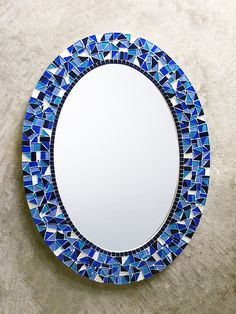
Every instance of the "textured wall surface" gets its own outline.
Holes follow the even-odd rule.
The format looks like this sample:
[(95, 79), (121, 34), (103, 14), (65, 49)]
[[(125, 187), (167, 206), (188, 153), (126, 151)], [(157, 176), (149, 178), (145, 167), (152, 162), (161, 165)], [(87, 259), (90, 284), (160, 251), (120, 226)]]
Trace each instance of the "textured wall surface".
[[(236, 47), (235, 31), (236, 27), (236, 0), (99, 0), (61, 1), (32, 0), (6, 1), (0, 0), (0, 76), (1, 92), (0, 115), (0, 203), (1, 207), (0, 232), (0, 313), (182, 313), (236, 313), (236, 147), (235, 143), (236, 127), (235, 92), (236, 88), (234, 79)], [(78, 276), (61, 264), (44, 244), (33, 223), (25, 200), (21, 175), (21, 127), (26, 106), (34, 86), (45, 68), (66, 46), (89, 34), (116, 31), (127, 32), (144, 37), (157, 44), (173, 58), (183, 69), (195, 87), (204, 107), (211, 139), (212, 161), (210, 190), (207, 205), (199, 229), (182, 255), (163, 272), (148, 280), (127, 286), (107, 286), (96, 284)]]

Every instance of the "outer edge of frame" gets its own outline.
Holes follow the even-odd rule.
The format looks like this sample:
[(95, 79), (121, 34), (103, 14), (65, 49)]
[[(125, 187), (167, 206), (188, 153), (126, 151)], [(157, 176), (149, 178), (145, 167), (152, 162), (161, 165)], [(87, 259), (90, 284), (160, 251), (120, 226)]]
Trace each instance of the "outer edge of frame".
[[(209, 183), (210, 149), (208, 130), (200, 102), (194, 89), (185, 74), (171, 58), (157, 46), (142, 38), (134, 38), (128, 34), (114, 32), (104, 34), (98, 37), (94, 35), (82, 39), (69, 47), (51, 63), (40, 79), (30, 99), (26, 112), (23, 126), (22, 145), (22, 162), (23, 176), (26, 198), (34, 221), (45, 242), (58, 258), (75, 272), (92, 280), (103, 283), (124, 284), (145, 279), (164, 269), (182, 252), (195, 232), (200, 220), (202, 209), (206, 201)], [(49, 150), (51, 141), (55, 136), (54, 124), (58, 119), (62, 102), (63, 94), (65, 98), (69, 95), (68, 87), (72, 88), (83, 75), (96, 66), (108, 63), (125, 64), (134, 67), (153, 81), (160, 85), (167, 97), (167, 101), (176, 123), (180, 124), (180, 132), (177, 132), (180, 145), (180, 185), (177, 190), (179, 198), (174, 201), (175, 208), (168, 220), (164, 231), (159, 233), (159, 237), (147, 246), (135, 250), (119, 253), (106, 251), (93, 246), (89, 241), (80, 240), (78, 235), (72, 235), (77, 231), (70, 225), (70, 220), (66, 212), (61, 210), (63, 205), (59, 198), (59, 191), (52, 182), (55, 175), (53, 160), (53, 151)], [(151, 62), (158, 65), (158, 69), (150, 71)], [(174, 94), (171, 85), (172, 81), (176, 82)], [(81, 64), (86, 63), (82, 71), (76, 60)], [(109, 60), (105, 60), (108, 53), (112, 54)]]

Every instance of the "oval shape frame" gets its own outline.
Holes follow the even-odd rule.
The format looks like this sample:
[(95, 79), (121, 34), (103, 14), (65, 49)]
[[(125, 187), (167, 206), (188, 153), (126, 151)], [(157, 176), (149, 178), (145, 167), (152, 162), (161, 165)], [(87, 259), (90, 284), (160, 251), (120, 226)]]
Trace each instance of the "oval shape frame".
[[(36, 226), (46, 243), (54, 254), (67, 266), (80, 275), (85, 276), (92, 280), (103, 283), (125, 284), (151, 277), (154, 273), (162, 271), (182, 252), (198, 226), (207, 195), (209, 183), (210, 151), (208, 131), (200, 101), (194, 89), (184, 73), (174, 61), (157, 46), (142, 38), (133, 38), (130, 34), (116, 33), (106, 33), (100, 36), (93, 35), (80, 40), (69, 47), (51, 63), (38, 82), (29, 101), (25, 116), (23, 127), (22, 148), (22, 162), (24, 185), (28, 204)], [(135, 250), (118, 253), (103, 250), (84, 238), (72, 224), (63, 206), (56, 185), (53, 157), (53, 147), (57, 121), (64, 102), (70, 91), (82, 76), (94, 68), (107, 63), (117, 63), (131, 66), (146, 75), (160, 89), (168, 104), (176, 124), (180, 149), (180, 170), (179, 183), (173, 207), (163, 226), (151, 240), (143, 246)]]

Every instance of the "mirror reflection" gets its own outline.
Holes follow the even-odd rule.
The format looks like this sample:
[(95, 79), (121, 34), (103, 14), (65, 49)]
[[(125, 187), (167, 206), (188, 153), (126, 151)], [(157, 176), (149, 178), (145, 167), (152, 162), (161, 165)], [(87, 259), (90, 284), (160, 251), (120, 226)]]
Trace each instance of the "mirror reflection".
[(168, 105), (159, 90), (150, 80), (137, 70), (121, 64), (107, 64), (94, 69), (85, 75), (74, 87), (68, 96), (63, 106), (57, 125), (54, 147), (54, 160), (57, 185), (64, 206), (72, 222), (81, 234), (96, 245), (110, 251), (125, 251), (134, 249), (146, 243), (160, 229), (169, 213), (173, 203), (178, 183), (179, 169), (179, 150), (176, 126)]

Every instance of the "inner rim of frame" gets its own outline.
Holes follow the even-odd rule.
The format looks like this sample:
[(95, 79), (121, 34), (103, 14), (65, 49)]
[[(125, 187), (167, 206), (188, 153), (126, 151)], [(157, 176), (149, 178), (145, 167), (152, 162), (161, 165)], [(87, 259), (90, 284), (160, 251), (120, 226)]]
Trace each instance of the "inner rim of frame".
[[(54, 188), (55, 194), (59, 202), (59, 205), (65, 217), (66, 221), (71, 227), (80, 240), (84, 241), (89, 247), (97, 250), (108, 255), (115, 256), (123, 256), (139, 252), (144, 249), (148, 247), (155, 242), (166, 227), (170, 223), (178, 202), (181, 190), (182, 183), (183, 179), (183, 150), (182, 137), (178, 120), (174, 109), (169, 97), (165, 92), (160, 84), (147, 72), (134, 64), (124, 60), (108, 60), (104, 61), (99, 61), (93, 65), (86, 69), (79, 75), (74, 79), (69, 88), (65, 93), (61, 101), (61, 104), (57, 111), (54, 124), (53, 126), (52, 135), (50, 143), (50, 166), (51, 170), (52, 182)], [(178, 140), (179, 148), (179, 178), (175, 194), (173, 199), (172, 206), (162, 224), (152, 238), (148, 240), (145, 244), (136, 249), (128, 250), (120, 252), (106, 250), (94, 244), (85, 238), (79, 231), (75, 226), (69, 217), (61, 199), (58, 189), (54, 165), (54, 149), (55, 137), (56, 129), (61, 110), (70, 92), (78, 81), (86, 74), (95, 68), (106, 64), (122, 64), (133, 68), (144, 74), (148, 79), (150, 79), (159, 90), (165, 99), (171, 112), (175, 122)]]

